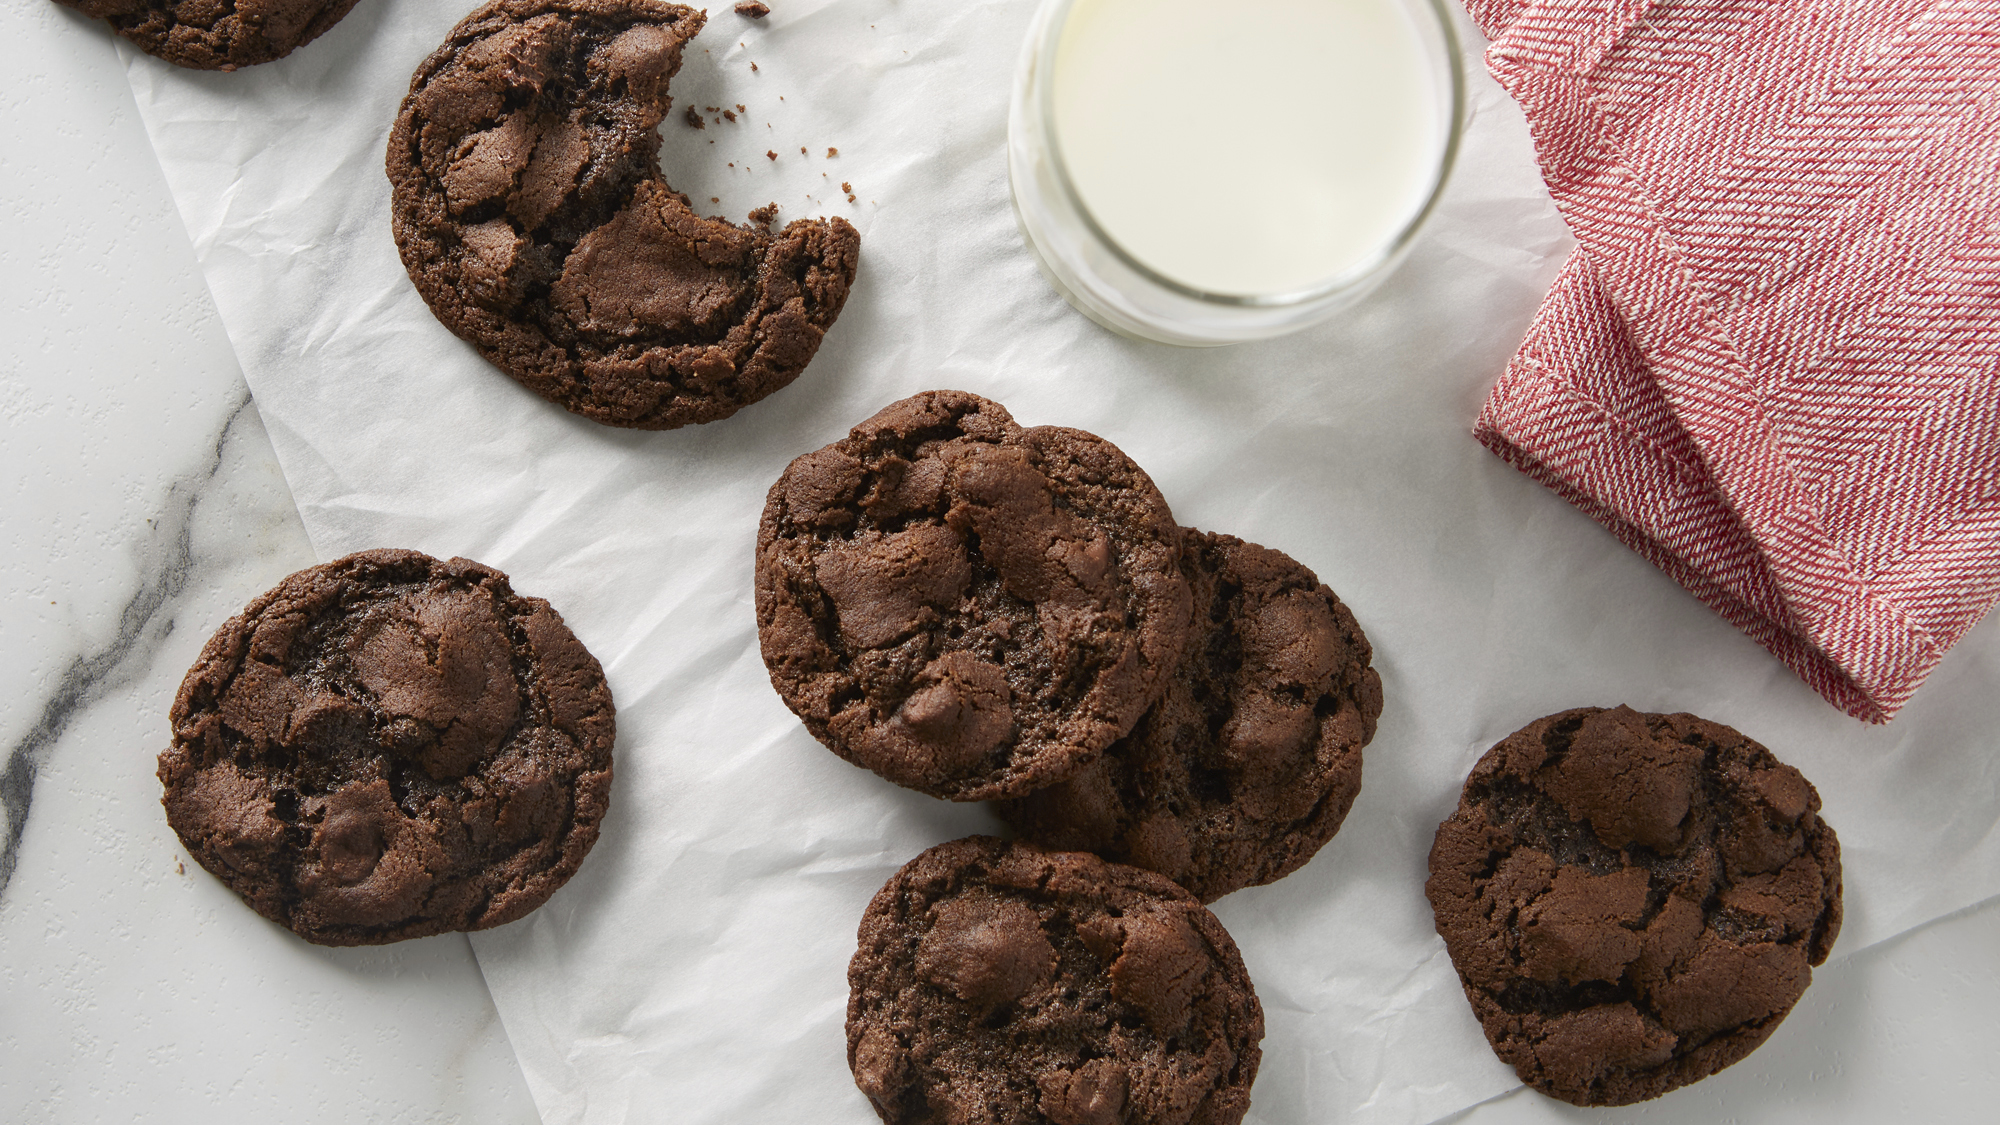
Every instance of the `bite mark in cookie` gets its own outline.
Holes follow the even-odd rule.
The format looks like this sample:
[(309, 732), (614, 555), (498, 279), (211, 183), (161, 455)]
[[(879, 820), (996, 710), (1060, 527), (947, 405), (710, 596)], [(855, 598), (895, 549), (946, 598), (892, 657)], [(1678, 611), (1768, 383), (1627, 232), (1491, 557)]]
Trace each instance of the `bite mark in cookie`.
[(614, 712), (601, 669), (546, 602), (514, 594), (503, 574), (465, 559), (443, 562), (412, 551), (376, 550), (299, 572), (254, 601), (213, 636), (182, 684), (171, 713), (175, 741), (158, 759), (168, 820), (192, 856), (262, 914), (319, 945), (360, 945), (500, 925), (537, 907), (572, 875), (596, 839), (610, 787)]
[(775, 688), (814, 735), (838, 754), (902, 785), (959, 801), (1015, 796), (1065, 777), (1131, 729), (1179, 660), (1189, 627), (1189, 588), (1179, 569), (1179, 530), (1149, 477), (1106, 440), (1073, 429), (1019, 427), (999, 405), (963, 392), (940, 391), (893, 403), (839, 442), (795, 459), (769, 492), (758, 540), (757, 607), (761, 648)]
[(1580, 1105), (1624, 1105), (1658, 1096), (1737, 1062), (1765, 1040), (1793, 1006), (1829, 953), (1841, 920), (1839, 842), (1818, 815), (1819, 796), (1799, 772), (1729, 727), (1685, 714), (1641, 714), (1622, 707), (1580, 709), (1542, 718), (1495, 746), (1472, 768), (1458, 810), (1438, 828), (1426, 893), (1469, 1000), (1497, 1054), (1538, 1091)]
[(672, 106), (667, 87), (706, 17), (692, 8), (650, 0), (495, 0), (468, 16), (417, 70), (392, 132), (387, 159), (395, 237), (410, 277), (440, 321), (533, 391), (596, 422), (659, 430), (721, 419), (790, 383), (805, 368), (843, 306), (857, 269), (859, 235), (844, 219), (798, 220), (773, 233), (766, 218), (745, 227), (696, 214), (689, 198), (669, 187), (658, 165), (658, 125)]

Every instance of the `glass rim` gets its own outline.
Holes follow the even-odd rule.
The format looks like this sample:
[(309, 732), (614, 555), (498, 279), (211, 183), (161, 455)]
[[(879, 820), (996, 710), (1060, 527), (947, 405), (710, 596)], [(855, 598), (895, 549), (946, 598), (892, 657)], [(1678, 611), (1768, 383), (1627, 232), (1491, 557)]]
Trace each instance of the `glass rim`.
[(1450, 93), (1444, 143), (1422, 204), (1377, 253), (1366, 260), (1307, 288), (1267, 294), (1221, 293), (1192, 286), (1166, 275), (1136, 257), (1101, 225), (1076, 187), (1067, 165), (1053, 113), (1054, 65), (1069, 10), (1077, 0), (1045, 0), (1038, 18), (1031, 89), (1026, 91), (1038, 130), (1042, 134), (1056, 185), (1088, 232), (1122, 264), (1148, 281), (1181, 296), (1214, 305), (1243, 308), (1280, 308), (1306, 305), (1356, 286), (1403, 251), (1414, 239), (1423, 222), (1435, 208), (1453, 169), (1464, 129), (1465, 81), (1457, 32), (1443, 0), (1398, 0), (1406, 6), (1427, 8), (1441, 40)]

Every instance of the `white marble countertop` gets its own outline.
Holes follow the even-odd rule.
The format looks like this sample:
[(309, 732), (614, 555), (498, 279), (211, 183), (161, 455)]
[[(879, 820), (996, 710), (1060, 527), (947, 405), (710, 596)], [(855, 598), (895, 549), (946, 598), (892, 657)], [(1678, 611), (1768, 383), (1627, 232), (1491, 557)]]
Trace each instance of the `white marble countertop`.
[(186, 857), (162, 816), (153, 757), (167, 742), (166, 712), (185, 669), (215, 626), (285, 574), (316, 562), (141, 125), (107, 28), (44, 0), (0, 7), (0, 457), (8, 490), (0, 509), (0, 638), (0, 1011), (0, 1122), (224, 1121), (533, 1122), (537, 1117), (465, 937), (456, 934), (361, 951), (316, 948), (261, 920)]
[[(44, 0), (23, 0), (0, 9), (0, 446), (8, 489), (0, 511), (0, 849), (0, 1120), (12, 1122), (185, 1121), (533, 1121), (536, 1114), (465, 938), (455, 935), (369, 950), (321, 950), (261, 921), (184, 856), (160, 812), (152, 757), (167, 739), (165, 713), (183, 672), (209, 633), (253, 595), (315, 559), (132, 103), (124, 73), (105, 28)], [(1999, 1095), (2000, 901), (1990, 901), (1829, 964), (1777, 1037), (1743, 1064), (1669, 1099), (1624, 1111), (1578, 1111), (1520, 1091), (1457, 1117), (1474, 1122), (1595, 1120), (1813, 1122), (1986, 1120)]]

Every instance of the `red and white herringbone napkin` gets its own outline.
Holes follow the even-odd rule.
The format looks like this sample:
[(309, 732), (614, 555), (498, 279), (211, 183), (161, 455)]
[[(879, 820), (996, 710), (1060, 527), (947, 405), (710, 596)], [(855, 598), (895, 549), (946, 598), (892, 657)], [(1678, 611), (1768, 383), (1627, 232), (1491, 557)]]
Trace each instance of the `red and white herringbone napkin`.
[(1886, 721), (1907, 701), (1941, 656), (2000, 596), (2000, 0), (1465, 0), (1490, 39), (1488, 67), (1525, 109), (1548, 186), (1579, 244), (1479, 417), (1476, 435), (1496, 453), (1572, 501), (1781, 658), (1830, 701), (1863, 720)]

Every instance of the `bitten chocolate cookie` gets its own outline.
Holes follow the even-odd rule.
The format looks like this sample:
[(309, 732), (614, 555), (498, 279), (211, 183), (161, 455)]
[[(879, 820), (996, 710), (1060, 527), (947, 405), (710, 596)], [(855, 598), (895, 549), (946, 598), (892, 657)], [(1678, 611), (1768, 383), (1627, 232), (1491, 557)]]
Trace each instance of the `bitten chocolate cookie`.
[(282, 58), (330, 29), (348, 13), (357, 0), (131, 0), (58, 0), (88, 16), (104, 19), (121, 35), (147, 53), (186, 68), (227, 71)]
[(614, 708), (601, 668), (545, 601), (514, 594), (504, 574), (465, 559), (441, 561), (413, 551), (375, 549), (295, 573), (216, 632), (183, 682), (171, 712), (174, 742), (158, 759), (168, 821), (194, 858), (264, 915), (318, 945), (360, 945), (500, 925), (532, 911), (572, 875), (597, 838), (611, 783)]
[(1361, 785), (1362, 747), (1372, 738), (1382, 705), (1380, 676), (1369, 666), (1373, 650), (1350, 612), (1313, 572), (1282, 553), (1225, 535), (1183, 528), (1184, 564), (1194, 595), (1194, 629), (1179, 669), (1131, 734), (1067, 780), (998, 806), (1000, 815), (1025, 838), (1048, 848), (1089, 851), (1167, 875), (1207, 903), (1244, 886), (1267, 884), (1299, 868), (1336, 833)]
[(901, 785), (960, 801), (1016, 796), (1064, 778), (1130, 730), (1180, 659), (1189, 629), (1190, 593), (1179, 568), (1180, 534), (1166, 503), (1145, 473), (1111, 443), (1082, 431), (1053, 427), (1022, 429), (1000, 405), (964, 392), (936, 391), (893, 404), (853, 429), (848, 438), (795, 459), (770, 490), (759, 530), (756, 582), (760, 643), (775, 688), (813, 734), (839, 755)]
[(1060, 853), (978, 835), (931, 848), (906, 865), (876, 895), (864, 916), (849, 973), (848, 1060), (857, 1084), (889, 1125), (946, 1122), (962, 1125), (1222, 1125), (1243, 1119), (1261, 1055), (1263, 1014), (1238, 951), (1219, 921), (1184, 890), (1160, 875), (1079, 853)]
[(1624, 1105), (1658, 1096), (1738, 1062), (1766, 1039), (1797, 1001), (1833, 944), (1841, 920), (1841, 878), (1837, 837), (1818, 816), (1820, 797), (1800, 773), (1729, 727), (1685, 714), (1641, 714), (1621, 707), (1576, 709), (1540, 719), (1489, 750), (1472, 769), (1456, 812), (1438, 828), (1426, 893), (1464, 989), (1496, 1053), (1531, 1087), (1577, 1105)]
[(413, 283), (441, 322), (537, 394), (603, 424), (660, 430), (720, 419), (790, 383), (807, 365), (844, 304), (857, 267), (859, 235), (844, 219), (794, 221), (775, 234), (764, 221), (746, 227), (697, 215), (687, 197), (668, 186), (658, 166), (659, 124), (672, 104), (666, 88), (705, 17), (695, 9), (651, 0), (494, 0), (465, 18), (416, 72), (387, 146), (394, 235)]

